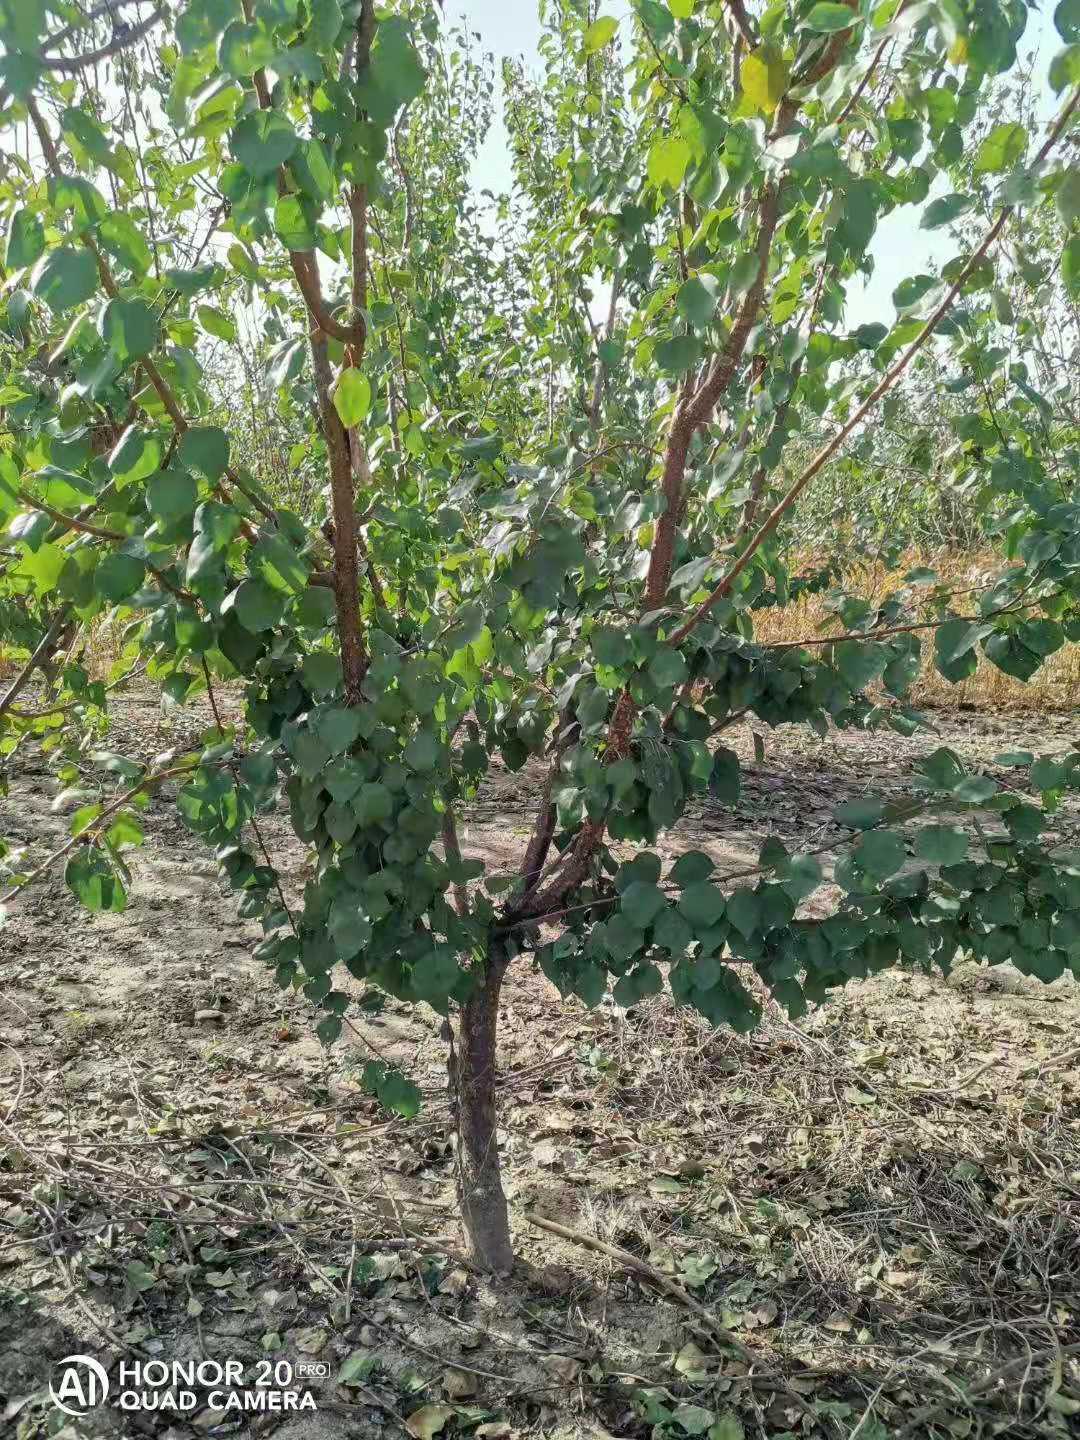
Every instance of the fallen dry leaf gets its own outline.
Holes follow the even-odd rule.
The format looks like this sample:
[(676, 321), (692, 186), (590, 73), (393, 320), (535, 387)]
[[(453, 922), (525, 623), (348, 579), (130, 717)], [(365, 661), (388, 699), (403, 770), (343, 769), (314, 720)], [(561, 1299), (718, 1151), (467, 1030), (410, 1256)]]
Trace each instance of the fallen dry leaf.
[(442, 1382), (444, 1391), (449, 1398), (456, 1400), (466, 1399), (476, 1395), (476, 1384), (475, 1377), (463, 1371), (453, 1368), (448, 1368), (444, 1373)]
[(406, 1418), (405, 1427), (414, 1440), (429, 1440), (444, 1428), (446, 1422), (455, 1414), (454, 1407), (442, 1404), (431, 1404), (423, 1407)]

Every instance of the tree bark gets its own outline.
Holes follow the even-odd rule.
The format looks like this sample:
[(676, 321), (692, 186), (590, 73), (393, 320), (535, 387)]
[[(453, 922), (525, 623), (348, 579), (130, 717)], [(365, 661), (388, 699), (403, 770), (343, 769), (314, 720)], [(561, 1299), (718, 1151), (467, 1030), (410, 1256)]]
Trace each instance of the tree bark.
[(514, 1262), (506, 1199), (502, 1186), (496, 1127), (496, 1050), (499, 994), (508, 959), (503, 945), (492, 940), (481, 980), (461, 1010), (458, 1051), (451, 1054), (451, 1081), (457, 1124), (456, 1182), (463, 1224), (470, 1253), (477, 1266), (498, 1273), (510, 1272)]

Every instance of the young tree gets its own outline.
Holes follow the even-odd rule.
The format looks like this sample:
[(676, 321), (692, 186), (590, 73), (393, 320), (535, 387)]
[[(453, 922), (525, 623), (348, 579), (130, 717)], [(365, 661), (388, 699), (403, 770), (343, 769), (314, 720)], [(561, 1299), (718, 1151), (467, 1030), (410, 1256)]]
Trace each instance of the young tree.
[[(1074, 325), (1080, 261), (1077, 172), (1066, 165), (1080, 93), (1077, 5), (1062, 0), (1049, 79), (1059, 110), (1046, 127), (984, 121), (1030, 18), (1021, 0), (743, 5), (742, 0), (638, 0), (623, 26), (588, 0), (548, 5), (542, 78), (507, 74), (516, 192), (481, 215), (467, 178), (493, 103), (490, 71), (423, 0), (123, 0), (85, 12), (58, 0), (0, 0), (7, 236), (3, 296), (3, 636), (30, 656), (0, 698), (5, 752), (35, 738), (70, 781), (74, 757), (106, 722), (107, 690), (82, 665), (88, 627), (106, 612), (125, 624), (126, 656), (177, 706), (206, 691), (219, 719), (200, 750), (148, 768), (104, 755), (123, 785), (75, 812), (69, 844), (27, 875), (13, 856), (10, 896), (62, 857), (69, 887), (91, 909), (121, 909), (147, 793), (174, 779), (183, 820), (205, 838), (265, 936), (257, 954), (325, 1011), (318, 1034), (332, 1042), (348, 1004), (337, 967), (450, 1017), (461, 1215), (476, 1260), (499, 1271), (513, 1262), (494, 1128), (499, 990), (527, 951), (564, 994), (629, 1005), (663, 986), (714, 1022), (748, 1029), (760, 1015), (741, 968), (795, 1015), (845, 981), (902, 962), (946, 968), (959, 950), (1051, 979), (1080, 969), (1080, 858), (1040, 842), (1056, 795), (1080, 780), (1078, 757), (1002, 756), (1018, 773), (1006, 784), (938, 749), (922, 765), (923, 799), (901, 810), (869, 797), (836, 811), (838, 903), (825, 919), (799, 911), (824, 878), (818, 861), (768, 841), (754, 870), (724, 877), (692, 850), (665, 872), (651, 845), (699, 791), (733, 802), (739, 761), (716, 737), (748, 711), (768, 724), (920, 727), (905, 701), (926, 639), (949, 679), (969, 675), (979, 653), (1024, 679), (1079, 629), (1074, 381), (1046, 379), (1045, 346), (1003, 300), (1035, 235), (1039, 268), (1061, 274), (1053, 324)], [(864, 447), (907, 376), (941, 377), (969, 407), (948, 419), (981, 487), (980, 506), (1009, 563), (984, 594), (952, 595), (918, 574), (880, 609), (848, 596), (835, 633), (777, 647), (754, 642), (753, 611), (793, 594), (783, 543), (801, 496), (850, 441)], [(932, 229), (983, 213), (980, 231), (940, 273), (905, 278), (880, 323), (845, 326), (846, 290), (870, 267), (877, 221), (902, 206)], [(512, 771), (539, 756), (548, 775), (532, 832), (515, 867), (494, 876), (460, 854), (455, 819), (497, 753)], [(257, 819), (282, 795), (312, 861), (301, 904), (289, 904)], [(216, 688), (243, 682), (244, 733), (221, 725)], [(416, 1096), (405, 1076), (372, 1072), (383, 1102), (408, 1111)], [(265, 457), (268, 435), (289, 442), (284, 481)], [(23, 691), (40, 669), (47, 698), (27, 707)]]

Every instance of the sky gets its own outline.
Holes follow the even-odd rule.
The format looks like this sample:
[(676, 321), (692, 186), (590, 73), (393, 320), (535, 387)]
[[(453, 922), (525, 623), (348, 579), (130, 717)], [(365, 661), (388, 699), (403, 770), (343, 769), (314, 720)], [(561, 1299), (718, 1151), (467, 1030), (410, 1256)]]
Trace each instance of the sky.
[[(871, 248), (876, 268), (869, 281), (856, 280), (850, 288), (846, 319), (850, 327), (878, 320), (891, 324), (895, 314), (890, 297), (900, 280), (950, 259), (956, 250), (945, 229), (928, 232), (918, 229), (921, 207), (899, 207), (880, 223)], [(494, 52), (497, 70), (504, 57), (523, 58), (533, 69), (539, 70), (537, 47), (541, 29), (537, 14), (537, 0), (468, 0), (468, 26), (480, 35), (482, 48)], [(1039, 11), (1030, 17), (1021, 47), (1021, 58), (1034, 51), (1039, 88), (1039, 119), (1045, 122), (1055, 111), (1054, 98), (1045, 80), (1050, 60), (1063, 43), (1052, 24), (1054, 0), (1044, 0)], [(473, 177), (476, 189), (509, 190), (512, 178), (505, 130), (498, 116), (477, 159)], [(629, 25), (630, 0), (608, 0), (600, 9), (623, 19), (623, 30)], [(460, 21), (464, 6), (449, 0), (445, 12), (450, 20)], [(930, 195), (940, 193), (940, 184)]]

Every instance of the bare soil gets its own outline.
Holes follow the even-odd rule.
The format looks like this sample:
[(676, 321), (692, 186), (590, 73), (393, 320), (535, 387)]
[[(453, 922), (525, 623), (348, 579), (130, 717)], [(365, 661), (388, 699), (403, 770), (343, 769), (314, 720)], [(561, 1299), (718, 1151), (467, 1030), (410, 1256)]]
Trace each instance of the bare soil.
[[(962, 966), (949, 981), (900, 971), (854, 985), (796, 1025), (772, 1007), (753, 1036), (715, 1032), (662, 997), (629, 1011), (563, 1002), (526, 956), (516, 962), (504, 991), (500, 1137), (521, 1265), (511, 1278), (492, 1282), (463, 1263), (455, 1218), (441, 1017), (391, 1002), (358, 1018), (329, 1051), (317, 1042), (303, 997), (277, 990), (251, 952), (258, 939), (166, 794), (152, 799), (127, 911), (87, 917), (56, 876), (17, 898), (0, 940), (0, 1414), (20, 1440), (46, 1435), (478, 1436), (569, 1440), (765, 1436), (1064, 1436), (1080, 1433), (1080, 990), (1071, 982), (1044, 987), (1009, 970)], [(727, 869), (753, 863), (768, 833), (803, 851), (824, 843), (838, 802), (865, 792), (906, 795), (915, 758), (945, 742), (975, 764), (1016, 746), (1060, 753), (1072, 740), (1068, 718), (949, 713), (935, 735), (771, 733), (760, 761), (749, 726), (732, 732), (746, 770), (738, 807), (698, 806), (667, 840), (669, 851), (703, 847)], [(47, 1394), (57, 1359), (72, 1354), (131, 1359), (324, 1362), (330, 1376), (305, 1382), (317, 1412), (245, 1414), (213, 1408), (203, 1386), (190, 1413), (98, 1410), (66, 1422)], [(540, 773), (494, 771), (462, 828), (462, 848), (495, 869), (514, 863), (537, 801)], [(41, 859), (68, 834), (49, 765), (33, 755), (16, 763), (0, 829)], [(169, 718), (137, 695), (118, 703), (109, 748), (143, 759), (190, 738), (210, 721), (197, 707)], [(373, 1055), (401, 1064), (426, 1092), (415, 1120), (387, 1119), (358, 1083)], [(713, 1323), (618, 1259), (530, 1225), (531, 1214), (621, 1249), (682, 1286)], [(269, 816), (264, 832), (298, 893), (306, 859), (283, 817)], [(748, 1356), (716, 1337), (717, 1324), (733, 1332)], [(1076, 839), (1076, 814), (1059, 816), (1063, 837)]]

